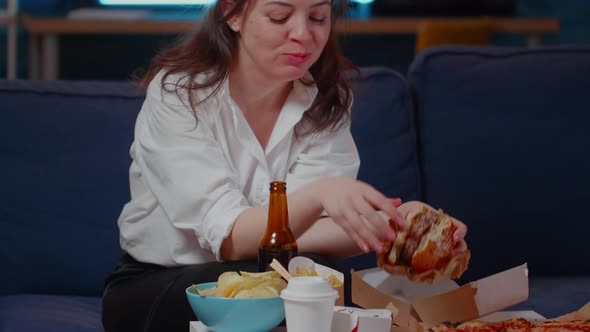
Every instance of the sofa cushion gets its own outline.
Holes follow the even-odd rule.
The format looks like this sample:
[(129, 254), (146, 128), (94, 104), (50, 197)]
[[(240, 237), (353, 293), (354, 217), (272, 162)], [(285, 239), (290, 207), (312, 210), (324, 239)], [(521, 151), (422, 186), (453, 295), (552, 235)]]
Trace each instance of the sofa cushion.
[(389, 69), (377, 67), (362, 68), (362, 84), (353, 84), (354, 96), (351, 130), (360, 155), (361, 165), (358, 178), (369, 183), (390, 197), (399, 197), (405, 200), (411, 200), (420, 199), (421, 195), (420, 177), (416, 151), (416, 137), (411, 108), (411, 99), (406, 81), (399, 73)]
[(100, 298), (96, 297), (61, 296), (37, 295), (9, 295), (0, 297), (0, 331), (5, 332), (96, 332), (102, 331)]
[(465, 276), (467, 280), (493, 273), (528, 261), (532, 276), (590, 274), (590, 264), (587, 264), (588, 204), (590, 197), (590, 132), (587, 127), (590, 120), (588, 89), (590, 82), (590, 46), (554, 47), (515, 49), (488, 47), (444, 47), (434, 48), (420, 54), (410, 68), (409, 81), (415, 95), (425, 199), (433, 205), (444, 209), (469, 225), (467, 240), (472, 250), (471, 264)]
[(143, 99), (128, 82), (91, 82), (0, 81), (0, 184), (0, 230), (0, 259), (4, 267), (0, 277), (0, 294), (23, 293), (85, 294), (98, 295), (102, 290), (104, 278), (111, 272), (120, 253), (118, 241), (117, 219), (122, 207), (129, 200), (128, 169), (130, 164), (129, 149), (132, 139), (134, 121)]

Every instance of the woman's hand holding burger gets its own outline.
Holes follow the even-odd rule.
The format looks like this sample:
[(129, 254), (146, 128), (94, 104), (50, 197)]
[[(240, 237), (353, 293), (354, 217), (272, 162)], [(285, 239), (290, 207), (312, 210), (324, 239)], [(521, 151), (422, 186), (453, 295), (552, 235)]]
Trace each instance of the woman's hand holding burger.
[(448, 215), (441, 210), (436, 210), (426, 204), (419, 202), (408, 202), (399, 206), (398, 210), (403, 216), (406, 221), (402, 224), (389, 219), (389, 224), (396, 232), (396, 238), (392, 241), (385, 241), (383, 251), (378, 253), (378, 265), (393, 274), (403, 274), (414, 280), (428, 282), (433, 282), (443, 277), (457, 278), (466, 270), (470, 255), (464, 238), (467, 231), (466, 225), (458, 220)]

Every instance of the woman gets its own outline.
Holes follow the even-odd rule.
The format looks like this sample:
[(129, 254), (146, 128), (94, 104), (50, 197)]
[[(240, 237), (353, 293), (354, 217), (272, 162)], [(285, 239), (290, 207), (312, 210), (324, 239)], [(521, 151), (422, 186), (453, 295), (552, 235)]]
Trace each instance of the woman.
[[(288, 185), (290, 226), (297, 240), (300, 253), (314, 253), (330, 257), (341, 257), (382, 249), (382, 241), (394, 239), (395, 233), (383, 219), (391, 218), (402, 226), (405, 214), (422, 206), (418, 201), (400, 205), (399, 200), (386, 197), (369, 185), (355, 180), (359, 162), (348, 122), (352, 96), (341, 72), (352, 67), (339, 53), (333, 31), (332, 4), (329, 0), (219, 0), (211, 9), (198, 31), (179, 44), (156, 57), (144, 81), (148, 85), (146, 99), (136, 123), (135, 138), (131, 151), (133, 162), (130, 168), (131, 201), (124, 207), (119, 220), (121, 246), (125, 253), (113, 275), (108, 279), (103, 302), (103, 321), (106, 331), (185, 331), (189, 320), (195, 319), (185, 298), (184, 289), (191, 284), (215, 280), (223, 271), (255, 270), (258, 244), (266, 226), (269, 181), (284, 180)], [(456, 252), (465, 250), (465, 226), (456, 220), (459, 229), (456, 235)]]

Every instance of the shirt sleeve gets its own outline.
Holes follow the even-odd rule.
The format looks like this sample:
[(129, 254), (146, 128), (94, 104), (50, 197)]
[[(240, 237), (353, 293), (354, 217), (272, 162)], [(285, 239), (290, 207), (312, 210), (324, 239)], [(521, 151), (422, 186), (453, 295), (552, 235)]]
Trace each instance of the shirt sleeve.
[(288, 191), (293, 191), (305, 184), (325, 176), (347, 176), (352, 178), (356, 178), (360, 165), (360, 161), (357, 149), (350, 131), (350, 121), (349, 123), (336, 131), (328, 131), (321, 133), (306, 146), (303, 151), (299, 154), (294, 163), (289, 169), (287, 176)]
[[(217, 260), (221, 261), (220, 250), (222, 242), (228, 235), (239, 214), (250, 207), (239, 186), (235, 172), (227, 161), (207, 122), (206, 117), (199, 113), (198, 122), (192, 110), (187, 106), (187, 102), (178, 98), (175, 92), (162, 91), (159, 84), (150, 84), (144, 105), (136, 124), (135, 140), (136, 150), (135, 158), (150, 189), (170, 222), (177, 228), (181, 230), (194, 232), (201, 247), (211, 250), (216, 256)], [(217, 111), (205, 109), (201, 112)], [(159, 83), (158, 77), (153, 81)]]

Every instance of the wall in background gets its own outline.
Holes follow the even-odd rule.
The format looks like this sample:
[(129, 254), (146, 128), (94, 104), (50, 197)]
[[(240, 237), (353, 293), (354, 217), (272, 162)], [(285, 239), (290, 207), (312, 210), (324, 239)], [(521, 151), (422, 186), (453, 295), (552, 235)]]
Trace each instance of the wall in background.
[(550, 44), (569, 43), (590, 43), (590, 0), (517, 0), (516, 15), (535, 17), (552, 16), (560, 17), (561, 23), (561, 32), (555, 35), (546, 37), (545, 42)]

